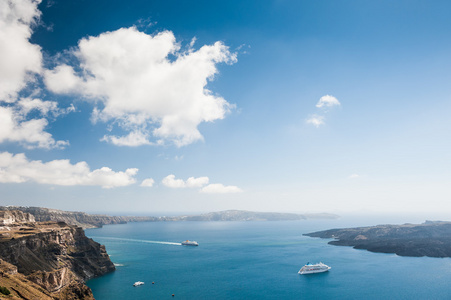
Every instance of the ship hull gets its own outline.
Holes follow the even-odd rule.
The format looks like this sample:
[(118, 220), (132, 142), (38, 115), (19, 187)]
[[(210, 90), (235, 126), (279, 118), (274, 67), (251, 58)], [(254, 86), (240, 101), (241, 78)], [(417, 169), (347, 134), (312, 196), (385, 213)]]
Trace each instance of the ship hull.
[(329, 271), (330, 267), (327, 269), (312, 270), (300, 271), (299, 270), (298, 274), (305, 275), (305, 274), (309, 274), (320, 273)]
[(306, 274), (310, 274), (326, 272), (330, 270), (332, 268), (322, 263), (317, 263), (319, 264), (308, 264), (304, 266), (300, 269), (298, 273), (302, 275)]

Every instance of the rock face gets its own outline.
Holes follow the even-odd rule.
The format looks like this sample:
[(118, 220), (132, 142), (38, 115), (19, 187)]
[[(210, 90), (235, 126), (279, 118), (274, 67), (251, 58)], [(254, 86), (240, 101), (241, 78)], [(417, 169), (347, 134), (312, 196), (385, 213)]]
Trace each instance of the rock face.
[(306, 234), (306, 236), (325, 238), (335, 238), (328, 244), (346, 246), (352, 246), (357, 249), (365, 249), (372, 252), (393, 253), (402, 256), (410, 256), (419, 257), (423, 256), (434, 257), (451, 257), (451, 222), (435, 222), (427, 221), (422, 224), (386, 225), (381, 225), (369, 227), (364, 227), (341, 229), (334, 229)]
[[(92, 291), (83, 283), (88, 279), (102, 275), (115, 269), (114, 265), (109, 258), (106, 252), (105, 247), (86, 237), (82, 228), (69, 225), (63, 222), (21, 222), (17, 223), (11, 223), (1, 228), (0, 233), (0, 256), (4, 264), (8, 263), (9, 270), (17, 269), (17, 275), (13, 275), (14, 271), (3, 271), (3, 274), (10, 274), (7, 276), (23, 276), (27, 282), (32, 282), (31, 289), (36, 286), (41, 287), (36, 290), (55, 299), (93, 299)], [(5, 285), (17, 296), (27, 299), (27, 297), (22, 297), (28, 288)], [(19, 212), (9, 212), (5, 214), (9, 217), (8, 213), (17, 214)], [(45, 299), (39, 297), (33, 299)]]
[(115, 224), (123, 224), (127, 222), (127, 217), (113, 217), (105, 215), (93, 215), (87, 214), (83, 212), (75, 212), (65, 211), (54, 209), (35, 207), (11, 206), (2, 206), (0, 210), (13, 211), (20, 211), (34, 216), (35, 220), (39, 222), (51, 221), (60, 222), (64, 222), (68, 224), (73, 225), (79, 226), (85, 228), (90, 228), (101, 227), (102, 225)]

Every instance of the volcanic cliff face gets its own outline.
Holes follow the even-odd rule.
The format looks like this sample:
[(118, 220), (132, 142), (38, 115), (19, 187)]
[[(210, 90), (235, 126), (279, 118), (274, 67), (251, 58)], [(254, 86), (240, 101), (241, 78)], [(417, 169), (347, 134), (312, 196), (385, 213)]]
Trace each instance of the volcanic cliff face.
[[(3, 283), (0, 279), (0, 284), (10, 285), (10, 292), (24, 299), (24, 290), (30, 289), (34, 286), (39, 286), (37, 290), (56, 299), (93, 299), (92, 291), (83, 283), (89, 279), (106, 273), (116, 269), (106, 253), (105, 247), (86, 237), (82, 228), (69, 225), (63, 222), (16, 222), (0, 227), (0, 257), (3, 261), (3, 265), (10, 264), (17, 269), (17, 274), (11, 274), (7, 276), (23, 276), (27, 282), (34, 283), (29, 288), (17, 287), (11, 283)], [(2, 271), (0, 262), (0, 277)], [(4, 270), (2, 274), (8, 274)], [(18, 212), (8, 212), (14, 214)]]

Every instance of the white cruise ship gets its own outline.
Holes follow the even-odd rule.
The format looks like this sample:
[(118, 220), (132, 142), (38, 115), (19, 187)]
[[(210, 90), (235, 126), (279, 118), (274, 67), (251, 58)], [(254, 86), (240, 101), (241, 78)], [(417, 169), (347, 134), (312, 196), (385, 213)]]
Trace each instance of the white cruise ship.
[(136, 286), (134, 287), (139, 286), (145, 284), (143, 283), (145, 282), (138, 281), (134, 283), (133, 286)]
[(316, 273), (325, 272), (331, 269), (332, 268), (328, 266), (320, 262), (321, 263), (313, 264), (308, 263), (300, 269), (298, 273), (302, 275), (305, 274), (309, 274)]

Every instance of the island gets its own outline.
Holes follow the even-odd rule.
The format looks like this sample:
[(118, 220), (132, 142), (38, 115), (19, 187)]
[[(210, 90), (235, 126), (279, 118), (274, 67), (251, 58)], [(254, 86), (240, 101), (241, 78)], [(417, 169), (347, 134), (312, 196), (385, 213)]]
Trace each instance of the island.
[(266, 212), (256, 212), (241, 210), (230, 210), (194, 215), (168, 216), (162, 216), (158, 217), (152, 216), (111, 216), (100, 214), (88, 214), (83, 212), (69, 211), (65, 211), (54, 209), (38, 207), (18, 206), (0, 206), (0, 210), (13, 210), (20, 211), (31, 214), (35, 217), (36, 221), (47, 221), (64, 222), (68, 224), (79, 226), (83, 228), (96, 228), (104, 225), (123, 224), (130, 222), (166, 222), (189, 221), (289, 221), (313, 219), (335, 219), (340, 216), (328, 213), (312, 213), (302, 214), (288, 213)]
[(427, 221), (421, 224), (385, 225), (380, 225), (368, 227), (363, 227), (327, 230), (304, 234), (305, 236), (334, 239), (328, 244), (342, 246), (351, 246), (357, 249), (365, 249), (372, 252), (389, 253), (393, 253), (402, 256), (420, 257), (424, 256), (433, 257), (451, 257), (451, 222), (439, 221)]

